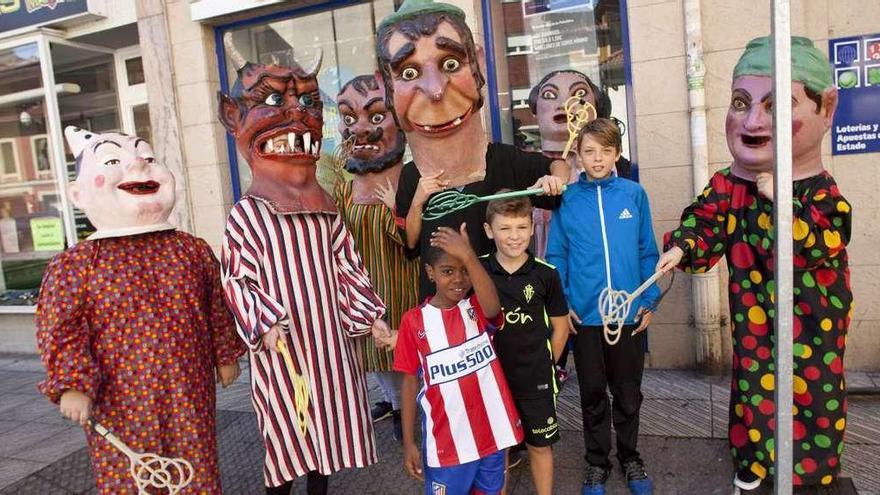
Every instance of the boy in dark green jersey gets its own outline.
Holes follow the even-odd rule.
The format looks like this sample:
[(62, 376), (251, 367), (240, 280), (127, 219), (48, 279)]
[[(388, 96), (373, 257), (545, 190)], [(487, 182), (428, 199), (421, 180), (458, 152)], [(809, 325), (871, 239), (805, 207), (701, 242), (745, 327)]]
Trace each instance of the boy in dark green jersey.
[(504, 327), (495, 335), (494, 344), (523, 424), (533, 477), (537, 494), (552, 494), (553, 464), (551, 445), (560, 439), (555, 406), (555, 362), (562, 351), (569, 334), (567, 315), (568, 309), (559, 275), (553, 266), (533, 256), (528, 250), (533, 232), (532, 213), (533, 208), (527, 197), (492, 201), (487, 206), (485, 229), (487, 236), (495, 242), (496, 252), (481, 259), (497, 288), (505, 317)]

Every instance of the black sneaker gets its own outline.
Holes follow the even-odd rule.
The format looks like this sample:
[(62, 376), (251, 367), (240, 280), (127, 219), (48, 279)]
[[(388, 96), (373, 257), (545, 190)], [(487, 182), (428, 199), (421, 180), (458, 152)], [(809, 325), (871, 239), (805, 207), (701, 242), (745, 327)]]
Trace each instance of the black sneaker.
[(402, 423), (400, 410), (392, 410), (393, 430), (393, 436), (396, 441), (402, 442)]
[(588, 465), (585, 471), (585, 476), (582, 491), (582, 495), (605, 495), (605, 484), (609, 475), (608, 471), (604, 466)]
[(639, 458), (635, 458), (624, 462), (621, 466), (631, 494), (634, 495), (649, 495), (653, 494), (653, 488), (652, 481), (645, 471), (643, 461)]
[(380, 401), (375, 404), (371, 411), (371, 417), (373, 422), (377, 422), (385, 419), (391, 416), (393, 411), (392, 404), (386, 401)]

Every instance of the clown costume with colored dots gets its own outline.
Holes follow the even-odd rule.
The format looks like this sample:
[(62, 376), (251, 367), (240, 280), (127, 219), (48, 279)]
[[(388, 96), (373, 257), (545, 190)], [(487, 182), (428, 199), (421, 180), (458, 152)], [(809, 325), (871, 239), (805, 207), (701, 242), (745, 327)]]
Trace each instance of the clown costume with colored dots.
[[(220, 280), (220, 265), (206, 241), (177, 230), (167, 222), (175, 201), (173, 173), (155, 159), (149, 143), (137, 137), (68, 127), (64, 133), (77, 162), (77, 179), (68, 186), (73, 204), (83, 210), (97, 232), (51, 259), (44, 274), (36, 312), (37, 342), (47, 377), (38, 387), (53, 402), (58, 403), (63, 415), (86, 426), (90, 420), (102, 424), (133, 451), (171, 458), (183, 458), (193, 466), (193, 478), (180, 494), (221, 494), (215, 418), (215, 379), (227, 387), (240, 373), (237, 358), (247, 350), (236, 334), (232, 317), (227, 309)], [(92, 428), (85, 428), (97, 493), (119, 495), (140, 493), (131, 473), (129, 458)]]
[[(679, 266), (690, 273), (701, 273), (711, 269), (725, 254), (728, 258), (730, 310), (733, 321), (733, 373), (731, 387), (729, 440), (737, 469), (749, 470), (760, 478), (773, 475), (775, 414), (774, 393), (774, 270), (772, 214), (773, 203), (759, 194), (757, 183), (737, 177), (725, 168), (715, 174), (703, 192), (683, 213), (680, 228), (666, 235), (665, 250), (677, 245), (686, 253)], [(794, 402), (794, 484), (799, 485), (823, 485), (831, 483), (839, 471), (846, 417), (846, 400), (843, 362), (846, 334), (850, 321), (852, 302), (846, 246), (850, 238), (851, 210), (832, 176), (824, 172), (818, 175), (793, 182), (794, 292), (794, 376), (793, 380)]]

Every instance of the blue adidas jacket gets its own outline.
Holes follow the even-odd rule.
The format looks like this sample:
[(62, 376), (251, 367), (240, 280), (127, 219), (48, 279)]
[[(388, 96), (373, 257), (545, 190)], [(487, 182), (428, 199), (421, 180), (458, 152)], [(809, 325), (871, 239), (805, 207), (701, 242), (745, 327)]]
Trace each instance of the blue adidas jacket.
[[(569, 304), (585, 325), (603, 325), (597, 305), (600, 293), (608, 284), (606, 266), (610, 266), (611, 286), (616, 290), (633, 291), (654, 274), (659, 255), (654, 236), (648, 198), (643, 188), (637, 183), (614, 175), (599, 181), (590, 181), (582, 171), (577, 182), (569, 185), (562, 197), (561, 205), (552, 215), (546, 259), (558, 269)], [(634, 323), (639, 307), (652, 307), (660, 296), (658, 285), (654, 284), (633, 302), (626, 320), (627, 324)], [(604, 213), (604, 230), (600, 218), (600, 212)]]

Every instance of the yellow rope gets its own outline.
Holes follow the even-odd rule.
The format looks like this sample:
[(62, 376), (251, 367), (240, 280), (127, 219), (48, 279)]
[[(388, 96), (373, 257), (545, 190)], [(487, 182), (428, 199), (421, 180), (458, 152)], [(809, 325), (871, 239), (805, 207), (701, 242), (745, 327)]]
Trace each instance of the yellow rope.
[(295, 408), (298, 422), (298, 426), (303, 436), (307, 433), (308, 421), (308, 410), (310, 399), (310, 386), (307, 378), (297, 373), (291, 356), (288, 348), (282, 337), (278, 339), (277, 346), (279, 351), (282, 355), (286, 364), (293, 383)]

